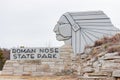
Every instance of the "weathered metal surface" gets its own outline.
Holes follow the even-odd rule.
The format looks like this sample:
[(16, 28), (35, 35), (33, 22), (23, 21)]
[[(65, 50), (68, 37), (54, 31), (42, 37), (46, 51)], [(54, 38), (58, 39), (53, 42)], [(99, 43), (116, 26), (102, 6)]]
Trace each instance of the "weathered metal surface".
[(71, 44), (74, 52), (75, 54), (82, 53), (84, 50), (85, 46), (89, 45), (93, 45), (95, 41), (103, 37), (104, 36), (111, 36), (118, 32), (119, 30), (115, 27), (114, 27), (109, 18), (108, 16), (101, 11), (92, 11), (88, 12), (68, 12), (62, 15), (62, 16), (59, 20), (57, 25), (55, 26), (54, 31), (56, 34), (56, 36), (57, 40), (62, 41), (64, 41), (66, 45), (67, 44)]

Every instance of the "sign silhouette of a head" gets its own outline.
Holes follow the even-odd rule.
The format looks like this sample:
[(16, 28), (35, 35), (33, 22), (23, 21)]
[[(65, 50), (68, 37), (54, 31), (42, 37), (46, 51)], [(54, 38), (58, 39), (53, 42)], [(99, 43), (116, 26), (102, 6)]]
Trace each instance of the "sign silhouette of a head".
[(70, 12), (70, 13), (68, 12), (62, 15), (55, 26), (54, 31), (56, 34), (56, 39), (59, 41), (64, 41), (66, 45), (67, 44), (70, 44), (72, 47), (75, 54), (81, 53), (83, 52), (86, 45), (90, 45), (94, 44), (95, 41), (103, 37), (104, 36), (110, 36), (115, 34), (117, 30), (118, 32), (119, 30), (113, 26), (109, 18), (110, 17), (106, 17), (108, 16), (106, 15), (101, 11), (90, 11), (88, 12)]
[[(66, 16), (62, 16), (59, 20), (55, 26), (54, 31), (56, 34), (56, 39), (59, 41), (65, 41), (66, 42), (70, 40), (72, 36), (71, 31), (71, 26), (69, 22), (65, 17)], [(69, 42), (69, 44), (70, 44), (70, 43)]]

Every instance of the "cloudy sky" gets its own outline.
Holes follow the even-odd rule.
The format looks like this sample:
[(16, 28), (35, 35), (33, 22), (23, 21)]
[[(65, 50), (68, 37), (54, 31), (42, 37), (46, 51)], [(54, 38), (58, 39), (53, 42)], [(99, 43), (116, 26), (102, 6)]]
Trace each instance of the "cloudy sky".
[(64, 44), (65, 43), (57, 41), (55, 37), (55, 32), (54, 34), (53, 29), (55, 25), (59, 18), (63, 13), (68, 12), (90, 11), (102, 10), (103, 11), (110, 17), (112, 22), (116, 27), (120, 28), (120, 1), (118, 0), (0, 0), (0, 47), (8, 48), (21, 46), (32, 47), (37, 47), (60, 46)]

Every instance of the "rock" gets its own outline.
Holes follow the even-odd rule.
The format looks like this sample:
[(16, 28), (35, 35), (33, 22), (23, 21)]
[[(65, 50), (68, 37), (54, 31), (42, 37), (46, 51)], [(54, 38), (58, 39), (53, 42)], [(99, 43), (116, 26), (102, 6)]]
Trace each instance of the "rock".
[(94, 73), (89, 73), (88, 76), (92, 77), (90, 76), (95, 77), (93, 76), (98, 77), (108, 77), (112, 76), (112, 73), (108, 72), (96, 72)]
[[(28, 65), (24, 66), (24, 71), (27, 72), (32, 71), (30, 72), (35, 72), (36, 70), (36, 66), (34, 65), (29, 65), (27, 66)], [(30, 66), (32, 67), (29, 67)]]
[(95, 61), (93, 64), (93, 67), (99, 67), (97, 66), (101, 63), (99, 61)]
[(106, 53), (107, 52), (102, 52), (98, 54), (97, 57), (101, 57), (105, 55)]
[(93, 62), (91, 61), (87, 61), (86, 66), (92, 66)]
[(107, 53), (103, 56), (106, 57), (115, 56), (119, 56), (119, 53), (117, 52), (113, 52), (115, 53)]
[(66, 45), (64, 45), (60, 48), (63, 49), (72, 49), (72, 46), (68, 44)]
[(90, 67), (85, 67), (87, 68), (83, 68), (82, 72), (85, 73), (89, 73), (94, 72), (94, 69)]
[(98, 58), (94, 57), (89, 61), (93, 63), (94, 62), (98, 60), (96, 59)]
[(120, 77), (120, 70), (115, 70), (114, 72), (113, 70), (112, 76), (115, 77)]
[(60, 51), (61, 53), (63, 52), (67, 52), (70, 53), (68, 54), (73, 53), (73, 51), (71, 45), (62, 45), (64, 46), (60, 47)]
[(109, 60), (120, 59), (120, 56), (108, 56), (104, 57), (104, 60)]
[(22, 76), (31, 76), (32, 72), (24, 72), (23, 71)]
[(50, 71), (50, 68), (48, 64), (41, 64), (43, 65), (39, 65), (37, 68), (37, 71), (41, 71), (46, 72)]
[(102, 65), (102, 69), (108, 69), (115, 70), (120, 69), (120, 64), (119, 63), (115, 63), (107, 62), (103, 64)]
[(22, 65), (23, 64), (29, 65), (34, 64), (36, 65), (37, 64), (41, 64), (41, 60), (18, 60), (17, 64), (18, 63)]
[(56, 72), (55, 75), (58, 76), (63, 76), (66, 75), (60, 72)]
[(81, 59), (84, 59), (88, 57), (88, 54), (82, 54), (81, 57)]
[(114, 59), (114, 63), (120, 63), (120, 59)]
[(2, 70), (1, 75), (6, 76), (12, 76), (13, 74), (13, 72), (9, 71), (3, 71)]
[(92, 49), (90, 48), (86, 48), (84, 51), (85, 54), (89, 54), (90, 53)]

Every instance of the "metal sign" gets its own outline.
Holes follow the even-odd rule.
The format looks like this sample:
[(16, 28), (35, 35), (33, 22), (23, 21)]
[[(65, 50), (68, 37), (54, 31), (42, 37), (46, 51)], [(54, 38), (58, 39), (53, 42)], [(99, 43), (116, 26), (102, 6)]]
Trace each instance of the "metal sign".
[(50, 48), (46, 47), (48, 48), (12, 48), (10, 54), (10, 59), (13, 60), (34, 60), (41, 59), (45, 59), (49, 58), (50, 59), (59, 58), (59, 48)]
[(73, 50), (74, 54), (79, 54), (83, 53), (86, 46), (90, 45), (94, 45), (94, 43), (95, 41), (100, 39), (104, 37), (105, 36), (112, 36), (119, 32), (120, 32), (120, 30), (117, 28), (112, 25), (114, 24), (112, 24), (110, 19), (104, 12), (100, 11), (89, 11), (87, 12), (68, 12), (63, 14), (60, 18), (55, 26), (54, 30), (53, 30), (56, 34), (56, 39), (59, 41), (64, 41), (66, 45), (67, 44), (71, 45)]

